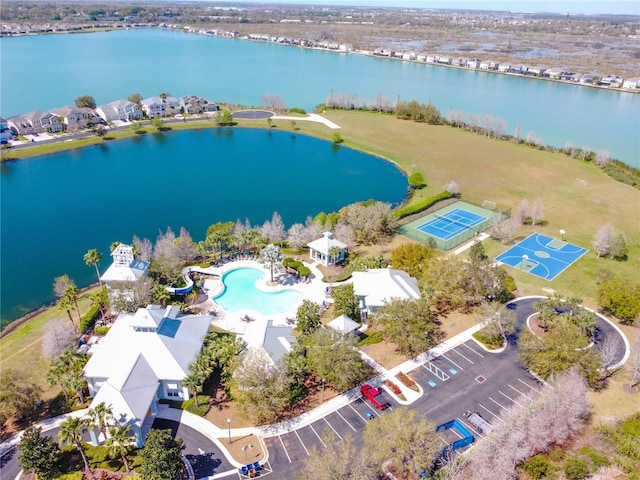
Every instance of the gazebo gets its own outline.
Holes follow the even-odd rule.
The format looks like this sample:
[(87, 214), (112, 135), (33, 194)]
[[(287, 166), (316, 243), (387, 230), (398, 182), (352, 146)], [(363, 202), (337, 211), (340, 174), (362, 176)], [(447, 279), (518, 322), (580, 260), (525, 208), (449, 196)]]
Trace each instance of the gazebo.
[(346, 334), (350, 333), (357, 329), (359, 325), (357, 322), (345, 315), (341, 315), (328, 323), (328, 326), (341, 333)]
[[(325, 266), (333, 265), (345, 259), (346, 244), (334, 238), (333, 233), (328, 231), (323, 233), (323, 237), (308, 243), (307, 245), (310, 249), (310, 256), (312, 260), (317, 260)], [(334, 257), (330, 253), (334, 247), (338, 247), (340, 250), (338, 255)]]

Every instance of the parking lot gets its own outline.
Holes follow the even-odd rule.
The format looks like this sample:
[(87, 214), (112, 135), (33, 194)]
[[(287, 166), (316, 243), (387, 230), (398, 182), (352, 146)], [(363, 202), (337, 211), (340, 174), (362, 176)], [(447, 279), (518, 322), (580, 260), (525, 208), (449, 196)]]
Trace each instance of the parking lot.
[[(439, 424), (456, 418), (479, 439), (486, 434), (483, 429), (499, 428), (501, 411), (522, 402), (522, 397), (535, 397), (540, 391), (540, 383), (523, 369), (518, 359), (517, 349), (511, 345), (502, 353), (489, 353), (471, 339), (419, 365), (407, 374), (422, 387), (424, 395), (407, 407), (416, 410), (423, 416)], [(361, 397), (315, 421), (290, 432), (263, 439), (269, 451), (269, 462), (278, 476), (291, 477), (314, 448), (319, 450), (325, 447), (327, 441), (339, 441), (349, 434), (357, 446), (363, 447), (363, 432), (367, 422), (367, 411), (375, 413), (372, 421), (400, 406), (386, 391), (385, 396), (392, 406), (386, 411), (376, 410), (368, 401)], [(439, 433), (444, 445), (459, 438), (455, 429)]]

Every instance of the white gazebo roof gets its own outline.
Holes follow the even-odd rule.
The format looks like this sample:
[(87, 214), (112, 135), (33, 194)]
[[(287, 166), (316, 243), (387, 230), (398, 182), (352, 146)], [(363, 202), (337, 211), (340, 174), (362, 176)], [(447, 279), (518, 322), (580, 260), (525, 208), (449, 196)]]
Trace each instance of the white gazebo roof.
[(366, 305), (378, 307), (382, 306), (393, 298), (406, 299), (418, 299), (422, 297), (416, 280), (407, 273), (401, 270), (385, 268), (383, 269), (373, 269), (363, 272), (353, 272), (352, 276), (355, 295), (359, 297), (366, 297)]
[(328, 323), (328, 326), (344, 334), (349, 333), (357, 329), (359, 325), (356, 321), (343, 314)]
[(343, 250), (347, 248), (346, 244), (334, 238), (333, 233), (329, 231), (323, 233), (323, 237), (308, 243), (307, 246), (312, 249), (317, 251), (325, 255), (329, 255), (329, 251), (332, 247), (336, 246)]

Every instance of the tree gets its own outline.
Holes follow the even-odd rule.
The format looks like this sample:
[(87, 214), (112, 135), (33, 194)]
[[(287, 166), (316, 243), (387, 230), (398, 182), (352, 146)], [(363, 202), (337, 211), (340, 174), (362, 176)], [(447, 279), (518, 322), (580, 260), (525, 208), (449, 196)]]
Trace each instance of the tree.
[(385, 461), (390, 461), (402, 478), (419, 478), (424, 470), (429, 468), (442, 448), (442, 442), (435, 432), (435, 423), (419, 416), (415, 410), (401, 407), (367, 424), (364, 435), (365, 447), (376, 465), (382, 465)]
[(598, 289), (598, 302), (601, 308), (606, 312), (615, 316), (620, 319), (622, 323), (629, 325), (633, 325), (640, 316), (640, 283), (628, 280), (618, 276), (613, 276), (600, 282)]
[(141, 94), (139, 93), (132, 93), (128, 98), (128, 100), (136, 104), (140, 104), (143, 98)]
[(603, 167), (608, 163), (610, 159), (610, 154), (608, 150), (600, 148), (596, 152), (594, 161), (598, 166)]
[(302, 473), (295, 477), (298, 480), (371, 480), (377, 478), (367, 454), (363, 449), (359, 449), (354, 442), (352, 434), (346, 434), (341, 441), (336, 441), (336, 436), (326, 429), (322, 436), (322, 441), (326, 448), (317, 449), (314, 445), (309, 452), (309, 457), (305, 459)]
[(257, 424), (263, 424), (275, 420), (280, 412), (289, 405), (290, 396), (289, 389), (292, 379), (288, 377), (287, 372), (275, 366), (264, 350), (247, 349), (239, 359), (238, 365), (233, 369), (234, 373), (230, 381), (231, 391), (234, 399), (236, 399), (243, 414)]
[(469, 251), (470, 260), (475, 263), (486, 260), (488, 258), (485, 251), (484, 246), (482, 242), (476, 239), (473, 243)]
[(489, 337), (501, 337), (505, 344), (507, 341), (507, 336), (513, 334), (516, 328), (516, 317), (512, 310), (509, 310), (505, 305), (498, 302), (483, 302), (480, 307), (479, 315), (482, 322), (484, 322), (484, 333)]
[(60, 457), (60, 450), (53, 438), (41, 435), (42, 427), (29, 427), (23, 433), (18, 446), (18, 461), (21, 468), (27, 474), (34, 473), (40, 479), (47, 480), (53, 477), (57, 472), (57, 468)]
[(0, 386), (0, 426), (4, 426), (7, 421), (11, 419), (21, 421), (31, 416), (36, 410), (41, 401), (42, 392), (40, 387), (35, 384), (22, 373), (16, 370), (3, 368), (0, 373), (1, 377)]
[(449, 192), (451, 195), (456, 196), (459, 194), (460, 190), (458, 185), (456, 181), (451, 180), (445, 187), (445, 191)]
[(616, 233), (615, 228), (611, 222), (607, 222), (607, 223), (601, 226), (595, 236), (592, 244), (597, 253), (597, 257), (604, 256), (608, 255), (610, 253), (611, 243)]
[(92, 265), (95, 267), (96, 272), (99, 282), (100, 287), (102, 288), (101, 276), (99, 269), (99, 263), (102, 258), (100, 251), (97, 249), (90, 249), (83, 257), (85, 262), (87, 266)]
[(132, 241), (132, 245), (134, 249), (134, 253), (137, 259), (147, 262), (150, 262), (152, 256), (153, 246), (150, 240), (146, 238), (142, 239), (134, 235)]
[(633, 341), (633, 345), (631, 348), (631, 353), (629, 361), (626, 366), (630, 371), (631, 378), (630, 383), (631, 387), (637, 386), (640, 382), (640, 327), (636, 327)]
[(86, 419), (78, 417), (69, 416), (60, 426), (58, 436), (61, 443), (74, 446), (79, 452), (82, 458), (84, 465), (84, 470), (89, 472), (90, 468), (84, 447), (82, 438), (84, 433), (86, 432), (87, 426)]
[(152, 125), (159, 131), (161, 131), (166, 128), (166, 123), (164, 119), (162, 117), (156, 116), (158, 117), (154, 117), (151, 121)]
[(75, 329), (62, 319), (53, 319), (47, 323), (43, 337), (41, 350), (44, 357), (49, 359), (59, 355), (69, 348), (73, 346), (76, 340), (76, 333)]
[(539, 198), (535, 198), (533, 202), (531, 217), (532, 225), (534, 225), (541, 219), (543, 215), (544, 207), (542, 200)]
[(353, 284), (346, 284), (332, 288), (332, 296), (334, 301), (333, 306), (333, 311), (336, 316), (345, 315), (354, 320), (359, 321), (361, 320), (360, 307), (360, 303), (358, 298), (355, 294)]
[(290, 247), (299, 250), (303, 248), (308, 242), (306, 232), (306, 226), (300, 223), (295, 223), (288, 229), (287, 236), (287, 241)]
[(87, 413), (87, 419), (89, 424), (93, 427), (97, 427), (103, 435), (106, 440), (107, 436), (107, 426), (110, 421), (114, 419), (113, 413), (111, 407), (106, 405), (107, 404), (103, 402), (96, 405), (93, 409), (89, 409)]
[(626, 260), (628, 255), (627, 236), (621, 231), (616, 231), (613, 237), (610, 242), (609, 254), (611, 259), (621, 261)]
[(525, 221), (529, 216), (529, 204), (527, 199), (522, 199), (518, 205), (517, 212), (516, 210), (516, 215), (513, 217), (518, 219), (518, 223), (523, 224)]
[(76, 354), (73, 349), (69, 349), (52, 360), (47, 371), (46, 380), (49, 386), (58, 385), (62, 390), (66, 400), (69, 398), (68, 393), (73, 392), (78, 396), (80, 403), (84, 403), (84, 391), (86, 388), (86, 382), (83, 376), (82, 371), (88, 359), (86, 355)]
[(119, 423), (115, 426), (108, 427), (108, 436), (104, 445), (109, 449), (109, 456), (112, 458), (119, 456), (123, 462), (127, 474), (130, 470), (127, 458), (127, 456), (130, 452), (132, 447), (131, 442), (132, 444), (131, 438), (129, 435), (131, 426), (127, 425), (125, 428)]
[(385, 337), (394, 342), (401, 353), (412, 357), (424, 352), (436, 345), (445, 337), (440, 328), (436, 316), (431, 312), (429, 302), (425, 299), (402, 299), (394, 298), (377, 310), (372, 319), (373, 325), (380, 325)]
[(392, 250), (391, 255), (391, 264), (392, 268), (402, 270), (406, 272), (411, 276), (420, 280), (422, 279), (430, 261), (438, 255), (437, 251), (425, 245), (414, 243), (405, 243)]
[(270, 244), (261, 250), (260, 262), (266, 266), (270, 271), (270, 280), (272, 284), (274, 281), (274, 269), (281, 263), (282, 259), (282, 255), (278, 247), (274, 244)]
[(368, 367), (364, 363), (355, 345), (357, 338), (352, 335), (345, 335), (331, 328), (318, 328), (309, 336), (305, 340), (308, 367), (310, 371), (318, 378), (324, 378), (337, 392), (344, 392), (363, 382), (370, 374)]
[(601, 358), (597, 351), (589, 347), (590, 339), (579, 332), (578, 328), (568, 319), (563, 317), (541, 338), (528, 331), (521, 334), (518, 343), (520, 350), (520, 357), (528, 370), (532, 370), (545, 379), (563, 372), (574, 366), (586, 380), (591, 388), (596, 389), (600, 387), (601, 375), (599, 371), (602, 367)]
[(170, 429), (164, 430), (151, 429), (147, 435), (145, 445), (138, 455), (140, 463), (139, 472), (143, 480), (174, 480), (181, 477), (184, 467), (182, 460), (182, 451), (184, 447), (182, 439), (174, 440)]
[(303, 334), (310, 334), (321, 326), (320, 317), (320, 306), (316, 303), (309, 300), (305, 299), (299, 307), (298, 307), (296, 315), (296, 330)]
[(391, 204), (370, 200), (349, 205), (340, 209), (339, 224), (346, 224), (351, 226), (353, 230), (358, 243), (368, 245), (376, 243), (382, 237), (393, 234), (396, 222), (395, 218), (391, 214)]
[(95, 109), (96, 107), (96, 102), (94, 98), (92, 96), (88, 95), (84, 95), (75, 99), (75, 103), (78, 108), (88, 108)]
[(53, 288), (56, 295), (60, 298), (59, 307), (61, 310), (66, 311), (71, 322), (77, 330), (71, 314), (71, 308), (74, 306), (78, 317), (78, 322), (80, 322), (81, 317), (77, 301), (78, 299), (78, 289), (73, 280), (66, 274), (55, 278)]
[(97, 306), (101, 314), (101, 316), (103, 319), (106, 315), (109, 305), (109, 300), (108, 293), (106, 287), (102, 287), (101, 289), (91, 294), (90, 298), (92, 308)]
[(284, 224), (282, 218), (278, 213), (274, 211), (271, 221), (266, 221), (260, 229), (260, 233), (264, 239), (270, 242), (281, 242), (285, 240), (286, 234)]

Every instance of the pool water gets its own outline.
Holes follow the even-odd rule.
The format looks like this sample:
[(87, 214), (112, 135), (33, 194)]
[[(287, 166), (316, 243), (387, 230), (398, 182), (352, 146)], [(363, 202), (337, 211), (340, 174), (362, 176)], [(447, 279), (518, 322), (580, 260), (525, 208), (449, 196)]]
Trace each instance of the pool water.
[(213, 300), (228, 312), (232, 313), (242, 310), (254, 310), (266, 315), (282, 314), (293, 310), (302, 299), (302, 293), (292, 290), (283, 290), (276, 292), (266, 292), (259, 290), (256, 286), (256, 281), (269, 273), (253, 268), (240, 268), (227, 272), (223, 277), (224, 291)]

